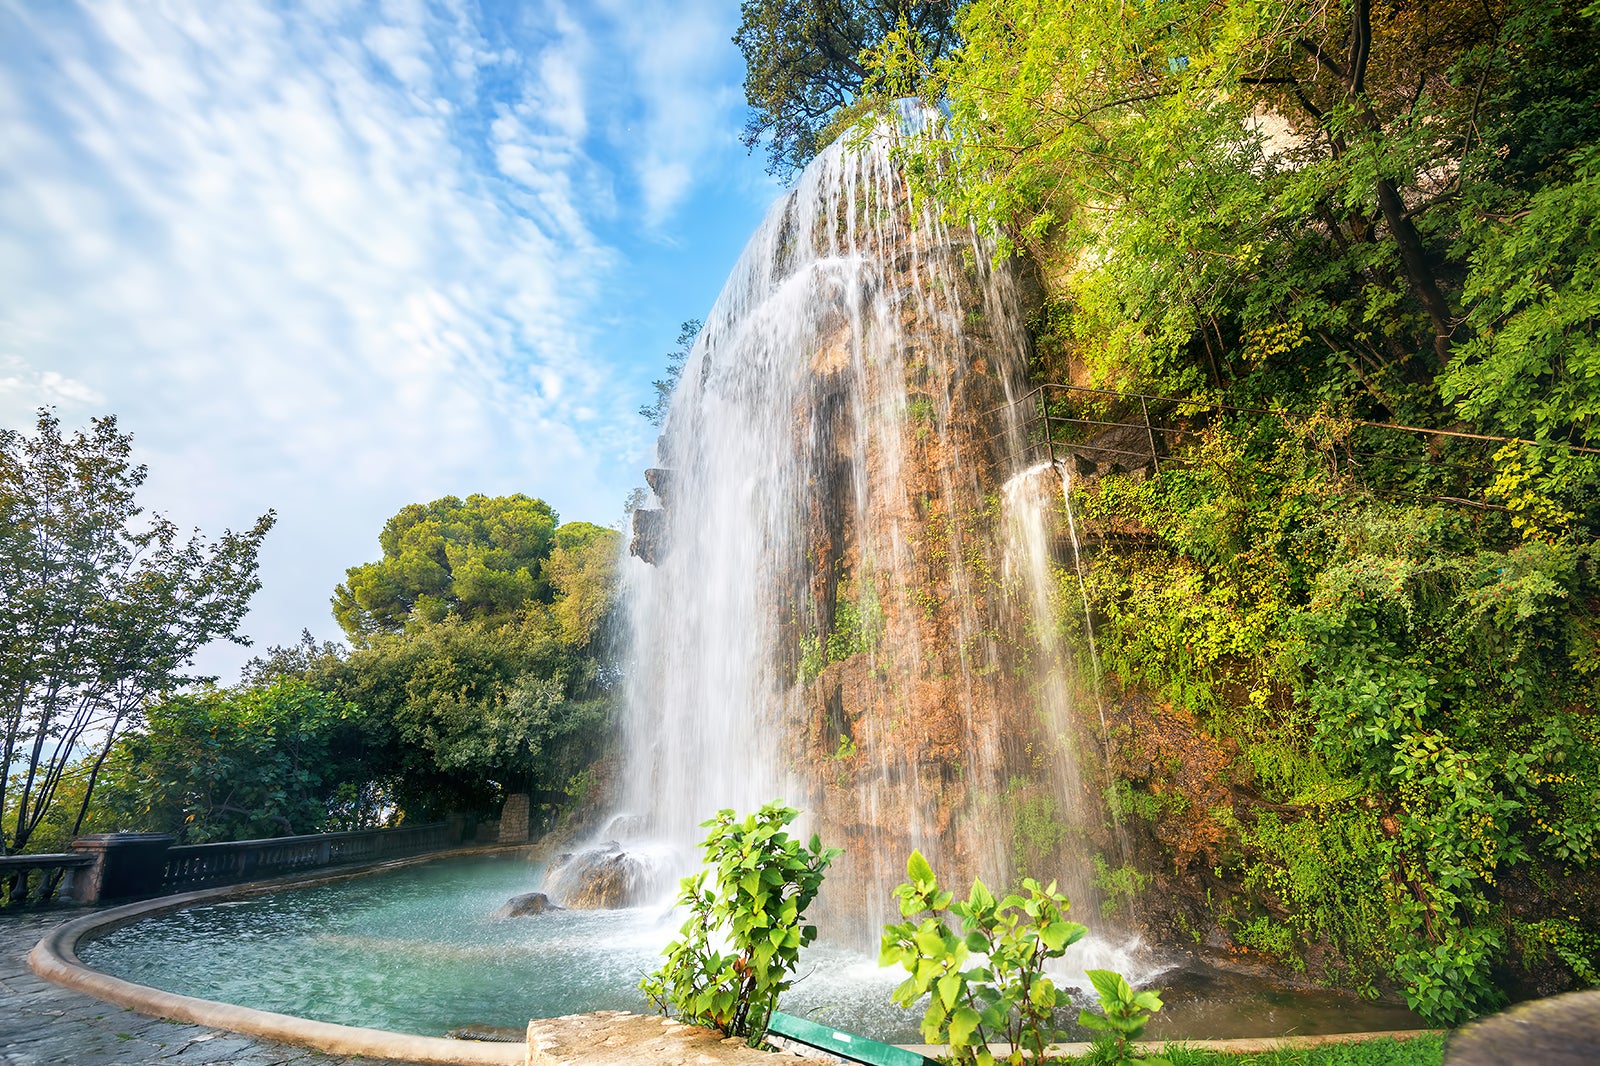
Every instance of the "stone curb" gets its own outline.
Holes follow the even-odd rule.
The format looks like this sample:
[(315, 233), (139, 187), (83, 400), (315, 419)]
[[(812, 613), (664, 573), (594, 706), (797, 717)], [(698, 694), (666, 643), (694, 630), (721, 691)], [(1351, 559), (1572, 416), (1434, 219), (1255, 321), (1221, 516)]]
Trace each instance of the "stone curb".
[[(1229, 1053), (1249, 1054), (1387, 1039), (1402, 1041), (1447, 1032), (1434, 1029), (1380, 1031), (1292, 1036), (1195, 1040), (1181, 1039), (1142, 1041), (1133, 1045), (1141, 1055), (1160, 1055), (1164, 1049), (1173, 1047)], [(1050, 1044), (1046, 1054), (1079, 1057), (1089, 1053), (1094, 1045), (1088, 1042)], [(949, 1055), (948, 1045), (900, 1045), (930, 1058)], [(999, 1059), (1010, 1052), (1010, 1046), (1005, 1044), (989, 1044), (989, 1049)]]
[(110, 908), (65, 922), (45, 935), (28, 954), (29, 966), (40, 978), (148, 1015), (203, 1025), (341, 1055), (351, 1055), (460, 1066), (524, 1066), (527, 1048), (520, 1044), (491, 1044), (415, 1035), (309, 1020), (257, 1009), (176, 994), (113, 977), (84, 965), (76, 955), (76, 945), (89, 934), (106, 932), (148, 916), (214, 900), (262, 895), (284, 889), (350, 880), (429, 861), (511, 850), (502, 848), (472, 848), (390, 861), (309, 877), (292, 877), (193, 891)]

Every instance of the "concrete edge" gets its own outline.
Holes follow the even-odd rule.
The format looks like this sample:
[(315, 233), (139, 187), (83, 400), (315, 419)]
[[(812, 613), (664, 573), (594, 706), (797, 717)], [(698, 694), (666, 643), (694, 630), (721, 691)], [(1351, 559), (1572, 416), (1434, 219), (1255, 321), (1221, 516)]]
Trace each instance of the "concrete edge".
[[(1429, 1029), (1378, 1031), (1291, 1036), (1193, 1040), (1189, 1039), (1145, 1040), (1133, 1045), (1143, 1055), (1160, 1055), (1165, 1048), (1179, 1047), (1227, 1053), (1248, 1054), (1322, 1046), (1331, 1044), (1358, 1043), (1384, 1039), (1402, 1041), (1427, 1036), (1444, 1034), (1447, 1030)], [(1050, 1044), (1047, 1054), (1080, 1057), (1090, 1052), (1094, 1045), (1090, 1041)], [(900, 1045), (930, 1058), (949, 1055), (949, 1045)], [(1010, 1053), (1010, 1044), (989, 1044), (989, 1049), (998, 1058)]]
[(117, 978), (84, 965), (75, 954), (78, 942), (149, 916), (215, 900), (263, 895), (284, 889), (350, 880), (429, 861), (512, 850), (497, 847), (465, 849), (383, 862), (337, 872), (205, 889), (122, 905), (72, 919), (51, 930), (29, 951), (29, 967), (42, 979), (141, 1013), (311, 1048), (331, 1054), (356, 1055), (452, 1066), (524, 1066), (526, 1045), (462, 1041), (322, 1022), (177, 994)]

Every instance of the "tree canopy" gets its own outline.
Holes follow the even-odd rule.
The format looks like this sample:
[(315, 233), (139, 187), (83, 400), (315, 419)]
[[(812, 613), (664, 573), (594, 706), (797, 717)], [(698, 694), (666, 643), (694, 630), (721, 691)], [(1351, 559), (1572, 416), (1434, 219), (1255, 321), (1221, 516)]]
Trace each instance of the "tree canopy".
[(187, 672), (198, 649), (216, 639), (247, 643), (237, 629), (258, 586), (256, 555), (275, 518), (269, 510), (246, 533), (225, 532), (216, 542), (181, 536), (175, 524), (160, 515), (144, 518), (135, 498), (148, 473), (132, 460), (132, 440), (110, 416), (93, 420), (89, 429), (65, 435), (53, 411), (40, 409), (34, 436), (0, 429), (0, 727), (3, 737), (0, 807), (6, 814), (3, 849), (21, 851), (49, 813), (65, 775), (85, 746), (98, 753), (90, 765), (71, 832), (83, 821), (100, 766), (119, 733), (138, 722), (148, 701), (199, 679)]
[(475, 495), (404, 507), (383, 529), (384, 560), (351, 569), (334, 597), (335, 613), (357, 647), (348, 657), (319, 646), (307, 635), (298, 649), (276, 649), (256, 670), (261, 678), (296, 677), (360, 709), (392, 802), (413, 814), (486, 809), (505, 791), (529, 791), (549, 798), (598, 755), (611, 710), (609, 619), (615, 603), (618, 533), (584, 521), (556, 525), (556, 514), (544, 502), (519, 495), (495, 498)]
[(172, 832), (183, 844), (293, 835), (371, 824), (378, 812), (361, 802), (372, 798), (366, 783), (365, 737), (359, 709), (316, 690), (303, 680), (291, 679), (261, 687), (211, 688), (171, 697), (149, 708), (142, 728), (125, 736), (108, 758), (100, 819), (125, 828)]
[(660, 427), (664, 421), (671, 397), (677, 386), (695, 341), (703, 327), (703, 319), (691, 319), (683, 322), (673, 350), (668, 353), (665, 377), (651, 382), (656, 396), (652, 403), (639, 407), (639, 414), (650, 422), (652, 426)]
[(881, 46), (888, 36), (902, 30), (906, 40), (916, 40), (926, 57), (941, 56), (955, 40), (954, 15), (962, 0), (744, 0), (741, 25), (733, 38), (746, 62), (745, 94), (752, 113), (743, 133), (744, 144), (752, 150), (765, 141), (771, 174), (788, 176), (802, 167), (858, 116), (869, 69), (862, 59), (862, 52)]
[(384, 556), (378, 561), (349, 568), (346, 581), (337, 587), (332, 603), (335, 618), (352, 641), (360, 645), (375, 634), (400, 632), (410, 625), (441, 621), (449, 614), (461, 619), (507, 617), (530, 601), (549, 602), (550, 585), (542, 570), (554, 542), (558, 516), (545, 502), (519, 494), (494, 498), (475, 494), (463, 500), (450, 495), (426, 504), (408, 504), (386, 523), (378, 538)]

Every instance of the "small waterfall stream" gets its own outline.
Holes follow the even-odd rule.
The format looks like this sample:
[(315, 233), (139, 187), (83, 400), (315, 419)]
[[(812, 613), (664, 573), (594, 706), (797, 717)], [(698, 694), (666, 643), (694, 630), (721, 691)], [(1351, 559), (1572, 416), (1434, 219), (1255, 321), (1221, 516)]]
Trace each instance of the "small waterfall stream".
[(1084, 922), (1100, 922), (1089, 857), (1108, 841), (1096, 785), (1081, 772), (1073, 668), (1057, 631), (1060, 535), (1054, 486), (1023, 467), (1024, 423), (1017, 405), (1027, 351), (1014, 282), (982, 238), (912, 206), (891, 157), (897, 131), (886, 128), (853, 149), (836, 144), (812, 163), (754, 234), (707, 319), (673, 396), (650, 480), (657, 499), (635, 519), (637, 555), (626, 568), (631, 638), (623, 805), (639, 839), (672, 846), (692, 868), (703, 821), (724, 806), (746, 811), (779, 796), (805, 812), (804, 830), (844, 848), (819, 901), (825, 939), (874, 947), (911, 848), (922, 849), (948, 884), (963, 893), (974, 875), (1002, 887), (1025, 875), (1060, 882)]

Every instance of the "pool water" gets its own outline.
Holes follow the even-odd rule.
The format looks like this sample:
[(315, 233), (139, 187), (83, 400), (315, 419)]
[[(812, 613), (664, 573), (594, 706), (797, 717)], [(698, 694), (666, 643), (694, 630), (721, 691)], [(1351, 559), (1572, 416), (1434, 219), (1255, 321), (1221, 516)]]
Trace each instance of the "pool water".
[[(514, 855), (433, 862), (348, 881), (199, 906), (140, 920), (78, 946), (81, 960), (112, 975), (169, 991), (329, 1022), (430, 1035), (469, 1025), (524, 1027), (529, 1019), (604, 1009), (651, 1010), (637, 983), (660, 964), (660, 953), (682, 922), (665, 907), (613, 911), (557, 911), (505, 921), (490, 917), (508, 898), (538, 889), (544, 867)], [(1168, 1004), (1147, 1031), (1154, 1038), (1207, 1038), (1362, 1031), (1417, 1027), (1421, 1021), (1402, 1008), (1372, 1004), (1326, 992), (1288, 991), (1189, 961), (1170, 967), (1119, 955), (1088, 961), (1132, 974), (1141, 969)], [(819, 944), (806, 949), (794, 985), (780, 1000), (780, 1009), (885, 1041), (918, 1044), (920, 1013), (901, 1010), (889, 998), (905, 974), (859, 954)]]
[[(544, 867), (516, 857), (440, 861), (349, 881), (200, 906), (143, 919), (79, 946), (82, 961), (115, 976), (178, 993), (336, 1023), (431, 1035), (466, 1025), (525, 1026), (530, 1018), (605, 1009), (650, 1010), (637, 983), (660, 964), (660, 953), (682, 923), (664, 907), (614, 911), (556, 911), (506, 921), (489, 918), (509, 897), (538, 889)], [(816, 945), (804, 954), (798, 981), (783, 999), (783, 1009), (902, 1040), (917, 1040), (917, 1017), (899, 1009), (888, 998), (903, 974), (877, 968), (876, 961)]]

